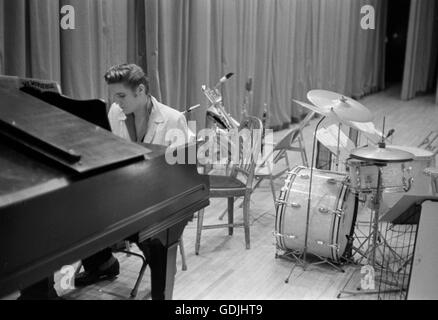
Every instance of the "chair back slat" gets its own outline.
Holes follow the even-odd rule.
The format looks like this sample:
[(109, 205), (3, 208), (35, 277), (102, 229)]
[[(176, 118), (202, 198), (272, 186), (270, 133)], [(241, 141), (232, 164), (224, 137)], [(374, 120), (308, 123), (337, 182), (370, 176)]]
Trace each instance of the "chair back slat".
[(259, 118), (252, 116), (247, 116), (240, 122), (239, 133), (239, 162), (233, 166), (231, 175), (236, 177), (240, 174), (245, 177), (247, 188), (251, 188), (257, 160), (261, 150), (261, 133), (263, 128), (263, 124)]

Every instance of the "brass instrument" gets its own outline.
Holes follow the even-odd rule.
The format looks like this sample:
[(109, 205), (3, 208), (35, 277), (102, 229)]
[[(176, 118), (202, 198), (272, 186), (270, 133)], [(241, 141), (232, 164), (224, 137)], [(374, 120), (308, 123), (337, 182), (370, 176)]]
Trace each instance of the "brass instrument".
[(238, 129), (240, 124), (228, 113), (225, 110), (222, 103), (222, 96), (217, 89), (218, 85), (230, 78), (234, 74), (230, 73), (222, 78), (216, 86), (212, 89), (203, 84), (202, 90), (206, 97), (211, 102), (211, 106), (207, 110), (207, 117), (212, 119), (215, 123), (221, 129), (229, 130), (234, 129)]
[[(234, 74), (230, 73), (220, 79), (217, 85), (212, 89), (204, 85), (201, 88), (203, 92), (211, 104), (207, 110), (206, 128), (214, 128), (216, 132), (215, 140), (218, 146), (218, 152), (216, 160), (222, 159), (222, 151), (227, 149), (225, 157), (227, 158), (225, 168), (227, 173), (229, 169), (230, 159), (230, 151), (232, 148), (233, 143), (229, 138), (227, 134), (229, 130), (238, 129), (240, 125), (232, 116), (225, 111), (222, 102), (222, 97), (217, 87), (228, 79)], [(218, 167), (218, 165), (213, 167)]]

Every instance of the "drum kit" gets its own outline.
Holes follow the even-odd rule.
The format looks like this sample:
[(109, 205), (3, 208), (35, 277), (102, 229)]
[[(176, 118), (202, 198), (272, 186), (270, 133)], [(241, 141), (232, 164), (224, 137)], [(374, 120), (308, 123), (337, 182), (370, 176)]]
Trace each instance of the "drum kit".
[[(276, 239), (276, 256), (291, 258), (296, 262), (285, 281), (287, 283), (296, 265), (301, 265), (305, 271), (307, 266), (326, 263), (340, 271), (344, 271), (340, 265), (351, 260), (353, 249), (367, 260), (366, 264), (376, 268), (381, 267), (377, 260), (376, 254), (384, 239), (379, 230), (379, 218), (388, 207), (392, 207), (405, 193), (426, 194), (431, 193), (424, 172), (425, 168), (434, 166), (434, 156), (432, 152), (420, 149), (400, 146), (386, 145), (384, 136), (385, 118), (383, 122), (383, 133), (376, 145), (369, 145), (351, 150), (346, 161), (346, 172), (322, 170), (314, 168), (315, 142), (319, 125), (327, 118), (348, 126), (359, 128), (368, 127), (373, 118), (371, 112), (361, 104), (353, 99), (337, 93), (323, 90), (310, 90), (307, 97), (312, 104), (293, 100), (298, 104), (321, 115), (322, 119), (317, 124), (314, 135), (311, 167), (296, 167), (289, 171), (276, 203), (276, 218), (274, 235)], [(364, 242), (368, 243), (366, 251), (354, 247), (354, 232), (359, 201), (359, 196), (370, 196), (370, 231)], [(339, 129), (337, 137), (335, 131), (331, 129), (332, 141), (336, 137), (338, 143), (330, 145), (337, 159), (338, 164), (343, 145)], [(317, 258), (317, 262), (307, 262), (307, 254)], [(279, 255), (280, 250), (283, 254)]]

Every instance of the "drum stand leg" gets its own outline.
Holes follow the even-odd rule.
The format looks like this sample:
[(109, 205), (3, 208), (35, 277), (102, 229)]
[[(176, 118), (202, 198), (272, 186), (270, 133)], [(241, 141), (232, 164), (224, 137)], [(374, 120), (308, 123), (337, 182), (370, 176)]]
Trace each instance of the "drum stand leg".
[[(370, 229), (370, 233), (364, 242), (358, 248), (354, 248), (361, 256), (367, 258), (367, 265), (362, 267), (360, 272), (365, 273), (363, 268), (370, 267), (373, 273), (373, 284), (372, 288), (362, 288), (362, 280), (360, 285), (354, 290), (347, 290), (345, 289), (352, 279), (357, 270), (353, 272), (341, 291), (340, 290), (336, 298), (340, 298), (342, 294), (358, 295), (367, 294), (380, 294), (384, 292), (376, 289), (377, 283), (381, 281), (378, 276), (374, 276), (374, 272), (381, 272), (384, 268), (384, 266), (376, 261), (376, 251), (379, 250), (381, 254), (380, 247), (385, 244), (390, 249), (391, 253), (398, 256), (395, 250), (391, 248), (379, 229), (379, 217), (381, 196), (383, 191), (381, 186), (381, 168), (379, 168), (378, 173), (377, 190), (374, 195)], [(361, 247), (368, 241), (368, 247), (366, 251), (362, 253)], [(390, 289), (383, 291), (386, 292), (400, 292), (399, 288), (395, 289)]]
[(276, 254), (276, 257), (284, 258), (293, 260), (294, 262), (288, 275), (286, 279), (285, 278), (285, 283), (288, 283), (291, 276), (296, 267), (300, 266), (303, 270), (303, 272), (305, 272), (309, 266), (314, 266), (322, 264), (327, 264), (334, 268), (335, 269), (340, 272), (345, 272), (345, 270), (339, 266), (333, 263), (329, 260), (328, 259), (315, 254), (312, 254), (319, 259), (319, 261), (310, 263), (305, 260), (304, 257), (305, 256), (304, 252), (299, 252), (301, 253), (290, 251), (289, 251), (282, 255), (280, 255)]

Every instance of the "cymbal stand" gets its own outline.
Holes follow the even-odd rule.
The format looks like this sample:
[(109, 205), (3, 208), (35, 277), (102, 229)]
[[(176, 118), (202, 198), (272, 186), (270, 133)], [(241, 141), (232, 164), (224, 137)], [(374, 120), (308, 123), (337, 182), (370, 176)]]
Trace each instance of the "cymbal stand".
[[(391, 248), (379, 229), (379, 215), (382, 196), (383, 192), (382, 183), (382, 167), (387, 165), (384, 163), (374, 163), (378, 167), (377, 188), (373, 193), (370, 226), (370, 232), (365, 241), (361, 244), (359, 248), (353, 248), (354, 251), (362, 256), (367, 258), (367, 265), (372, 267), (373, 270), (380, 270), (384, 268), (384, 266), (376, 261), (376, 251), (384, 244), (387, 246), (392, 254), (399, 256), (394, 249)], [(374, 289), (361, 290), (359, 287), (356, 291), (345, 290), (345, 288), (351, 280), (353, 273), (342, 290), (338, 294), (338, 299), (343, 294), (359, 295), (360, 294), (376, 294), (380, 292)], [(368, 247), (364, 253), (360, 248), (368, 241)], [(385, 292), (396, 292), (400, 290), (395, 288), (394, 290), (385, 290)]]
[(308, 248), (308, 240), (309, 226), (310, 214), (311, 198), (312, 190), (313, 174), (315, 153), (316, 139), (316, 135), (318, 128), (326, 116), (323, 116), (317, 124), (315, 128), (313, 140), (312, 151), (312, 157), (310, 170), (309, 187), (307, 203), (306, 224), (305, 237), (304, 244), (304, 248), (302, 252), (292, 251), (283, 255), (286, 257), (292, 256), (292, 259), (296, 261), (296, 264), (292, 266), (291, 270), (288, 276), (285, 281), (285, 283), (288, 283), (293, 271), (297, 265), (301, 266), (305, 272), (309, 265), (317, 265), (327, 263), (335, 269), (341, 272), (345, 272), (342, 268), (336, 265), (324, 257), (314, 254), (313, 255), (321, 261), (309, 263), (307, 260)]
[(337, 145), (336, 161), (335, 162), (336, 172), (339, 172), (339, 167), (340, 149), (340, 138), (341, 126), (341, 122), (339, 122), (338, 127)]

